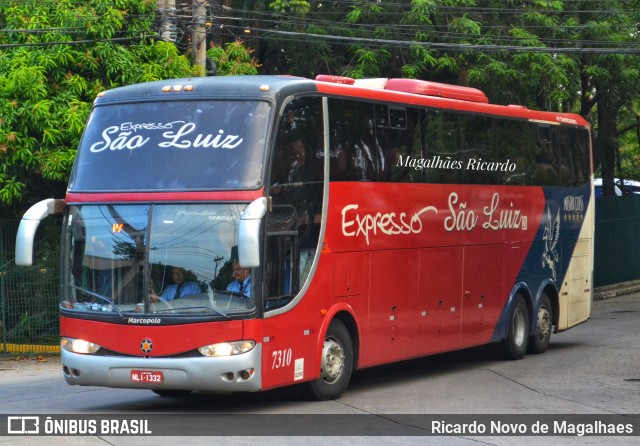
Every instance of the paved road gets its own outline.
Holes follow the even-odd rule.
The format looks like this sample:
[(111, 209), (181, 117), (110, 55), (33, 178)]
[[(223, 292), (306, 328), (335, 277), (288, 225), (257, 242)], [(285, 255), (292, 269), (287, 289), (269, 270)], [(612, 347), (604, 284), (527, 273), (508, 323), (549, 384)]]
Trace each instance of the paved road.
[[(0, 414), (113, 414), (138, 415), (177, 414), (167, 419), (179, 420), (184, 413), (195, 419), (204, 414), (259, 414), (253, 420), (260, 423), (303, 422), (301, 417), (293, 418), (288, 414), (373, 414), (366, 419), (374, 421), (371, 431), (384, 435), (395, 419), (403, 422), (403, 414), (470, 414), (479, 418), (484, 414), (530, 414), (529, 422), (548, 414), (559, 414), (559, 418), (573, 414), (637, 414), (627, 417), (637, 424), (640, 414), (640, 293), (595, 302), (592, 318), (588, 323), (554, 336), (549, 350), (544, 355), (530, 355), (520, 361), (504, 361), (494, 358), (487, 347), (364, 370), (355, 374), (348, 390), (338, 401), (310, 402), (303, 400), (295, 388), (248, 395), (200, 395), (187, 399), (165, 399), (146, 391), (67, 386), (55, 361), (0, 361)], [(424, 436), (416, 437), (379, 436), (363, 437), (361, 429), (353, 433), (359, 437), (225, 437), (225, 444), (350, 444), (484, 444), (501, 445), (524, 444), (549, 444), (551, 437), (521, 437), (454, 435), (443, 437)], [(103, 445), (176, 444), (176, 437), (94, 437), (74, 437), (74, 444)], [(632, 437), (562, 437), (553, 439), (554, 444), (639, 444), (639, 435)], [(68, 444), (68, 440), (61, 437), (0, 437), (0, 444)], [(179, 439), (181, 445), (202, 443), (204, 438), (185, 436)], [(213, 423), (204, 418), (203, 424)]]

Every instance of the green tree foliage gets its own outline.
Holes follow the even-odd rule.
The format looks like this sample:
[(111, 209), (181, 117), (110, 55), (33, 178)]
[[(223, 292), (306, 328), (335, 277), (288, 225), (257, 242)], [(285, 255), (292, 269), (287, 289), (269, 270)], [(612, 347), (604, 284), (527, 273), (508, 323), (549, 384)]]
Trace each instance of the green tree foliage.
[(613, 193), (614, 170), (626, 167), (616, 156), (629, 151), (629, 137), (623, 134), (636, 130), (640, 122), (633, 106), (640, 94), (640, 44), (637, 26), (640, 19), (640, 0), (537, 0), (524, 2), (519, 0), (421, 0), (384, 2), (372, 0), (294, 2), (282, 0), (277, 2), (256, 2), (255, 11), (241, 10), (239, 2), (227, 1), (231, 12), (252, 20), (251, 27), (261, 38), (255, 45), (264, 72), (297, 74), (312, 77), (321, 72), (356, 77), (409, 77), (472, 86), (483, 89), (493, 103), (514, 104), (553, 111), (569, 111), (581, 114), (591, 122), (594, 130), (595, 165), (605, 179), (605, 193)]
[(269, 4), (269, 7), (278, 12), (284, 13), (288, 13), (305, 14), (309, 12), (310, 8), (310, 2), (305, 0), (275, 0)]
[[(222, 0), (220, 14), (212, 18), (210, 58), (215, 61), (219, 74), (281, 73), (313, 77), (321, 73), (361, 77), (409, 77), (478, 87), (486, 92), (493, 103), (518, 104), (540, 109), (578, 112), (593, 124), (596, 165), (605, 177), (605, 194), (614, 175), (629, 177), (639, 156), (638, 117), (640, 57), (623, 50), (638, 50), (639, 0), (414, 0), (405, 2), (368, 0), (332, 1), (308, 0)], [(6, 205), (61, 194), (93, 98), (100, 90), (131, 83), (193, 74), (191, 63), (172, 44), (152, 40), (155, 4), (147, 0), (40, 1), (18, 0), (0, 2), (0, 135), (0, 202)]]
[(36, 200), (52, 196), (62, 196), (81, 134), (96, 94), (103, 90), (131, 83), (187, 76), (194, 73), (189, 59), (179, 53), (173, 44), (154, 40), (152, 28), (156, 3), (144, 0), (94, 0), (81, 2), (73, 0), (19, 0), (0, 3), (0, 137), (0, 208), (5, 215), (13, 209), (25, 207)]
[(216, 65), (217, 75), (253, 75), (257, 74), (259, 65), (252, 55), (253, 50), (247, 47), (240, 41), (236, 40), (223, 46), (213, 46), (207, 51), (207, 55)]

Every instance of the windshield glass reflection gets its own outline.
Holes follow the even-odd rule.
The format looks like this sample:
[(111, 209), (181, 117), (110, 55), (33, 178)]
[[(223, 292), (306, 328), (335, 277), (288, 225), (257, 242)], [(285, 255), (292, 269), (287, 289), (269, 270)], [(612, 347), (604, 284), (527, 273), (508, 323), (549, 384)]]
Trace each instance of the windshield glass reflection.
[(62, 307), (69, 310), (106, 313), (154, 313), (227, 317), (255, 311), (254, 297), (251, 293), (252, 270), (238, 267), (237, 258), (237, 229), (240, 215), (246, 205), (222, 204), (177, 205), (87, 205), (71, 207), (65, 225), (65, 243), (69, 254), (64, 263), (64, 273)]

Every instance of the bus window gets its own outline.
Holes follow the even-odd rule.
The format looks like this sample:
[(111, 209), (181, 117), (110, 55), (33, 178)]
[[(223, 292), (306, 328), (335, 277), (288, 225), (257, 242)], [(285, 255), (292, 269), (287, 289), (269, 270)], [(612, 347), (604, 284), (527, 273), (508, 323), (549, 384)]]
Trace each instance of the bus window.
[(533, 126), (537, 134), (537, 144), (535, 148), (535, 158), (536, 172), (534, 182), (539, 185), (548, 186), (554, 186), (558, 184), (557, 180), (558, 176), (558, 162), (557, 155), (553, 141), (553, 129), (548, 125)]
[(255, 189), (261, 186), (264, 150), (271, 110), (266, 102), (252, 101), (209, 100), (199, 101), (143, 102), (123, 106), (114, 104), (95, 107), (90, 118), (92, 124), (88, 125), (81, 141), (76, 163), (70, 179), (69, 187), (70, 191), (185, 190)]
[(493, 118), (493, 124), (494, 142), (497, 154), (496, 160), (500, 162), (507, 163), (507, 167), (504, 171), (500, 171), (496, 179), (496, 184), (519, 185), (530, 185), (534, 174), (535, 161), (533, 155), (535, 152), (535, 138), (529, 123), (525, 121), (511, 120), (502, 120)]
[(553, 135), (558, 156), (559, 185), (566, 187), (573, 186), (581, 186), (587, 181), (589, 169), (589, 159), (584, 155), (589, 153), (588, 148), (588, 132), (581, 129), (566, 127), (555, 127), (553, 130)]
[(373, 104), (369, 103), (334, 99), (330, 99), (329, 103), (331, 160), (330, 171), (331, 180), (340, 181), (378, 181), (381, 159), (380, 148), (376, 141), (375, 129), (376, 125), (376, 115)]
[(461, 172), (462, 169), (448, 169), (444, 166), (450, 166), (452, 162), (456, 163), (460, 163), (461, 154), (460, 151), (460, 143), (459, 124), (457, 115), (435, 110), (427, 110), (426, 117), (423, 121), (424, 145), (425, 143), (424, 158), (430, 164), (424, 168), (424, 178), (426, 182), (433, 183), (447, 183), (464, 182)]
[(559, 127), (553, 129), (555, 147), (555, 151), (557, 155), (557, 163), (558, 185), (564, 186), (568, 186), (572, 184), (572, 180), (574, 168), (573, 163), (573, 154), (571, 150), (570, 141), (569, 128)]
[(267, 216), (267, 235), (265, 265), (265, 309), (271, 309), (280, 307), (290, 301), (304, 283), (309, 273), (309, 267), (317, 251), (319, 236), (323, 191), (324, 150), (321, 100), (317, 97), (298, 98), (289, 103), (282, 114), (274, 149), (270, 175), (270, 193), (272, 201), (272, 209)]
[(418, 109), (391, 107), (380, 105), (376, 107), (376, 117), (378, 124), (376, 128), (376, 142), (380, 148), (380, 168), (379, 177), (380, 181), (399, 182), (422, 182), (422, 169), (415, 169), (415, 162), (422, 158), (420, 119), (420, 113)]
[(580, 128), (576, 128), (574, 129), (570, 129), (571, 136), (570, 140), (573, 162), (574, 160), (573, 181), (572, 186), (579, 186), (584, 184), (588, 181), (590, 169), (589, 148), (589, 132)]
[(266, 290), (265, 309), (274, 309), (284, 305), (290, 301), (294, 290), (298, 290), (299, 269), (297, 260), (298, 248), (298, 220), (295, 208), (289, 205), (274, 206), (271, 212), (267, 229), (267, 261), (265, 267), (265, 278)]
[[(249, 313), (255, 308), (253, 296), (230, 292), (227, 286), (233, 279), (225, 273), (237, 256), (233, 254), (237, 227), (244, 205), (218, 204), (164, 204), (150, 205), (144, 204), (114, 205), (72, 205), (66, 222), (64, 243), (69, 254), (64, 263), (64, 296), (61, 304), (63, 308), (87, 312), (111, 313), (138, 312), (176, 314), (185, 314), (207, 318)], [(225, 260), (224, 268), (218, 269), (216, 261)], [(217, 278), (223, 281), (219, 287), (215, 286)]]
[(499, 152), (499, 147), (495, 144), (493, 120), (489, 117), (472, 115), (457, 114), (456, 116), (459, 123), (459, 149), (461, 165), (459, 171), (463, 176), (464, 182), (471, 184), (499, 184), (503, 182), (500, 179), (500, 170), (496, 170), (491, 168), (484, 168), (490, 163), (502, 162), (502, 158)]

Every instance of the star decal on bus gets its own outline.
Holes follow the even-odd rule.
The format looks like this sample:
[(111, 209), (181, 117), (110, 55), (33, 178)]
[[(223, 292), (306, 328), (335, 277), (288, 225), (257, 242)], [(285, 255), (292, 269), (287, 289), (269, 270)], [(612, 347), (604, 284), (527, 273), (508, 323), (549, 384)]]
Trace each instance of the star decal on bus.
[(145, 354), (148, 354), (152, 352), (153, 346), (152, 342), (150, 339), (146, 338), (141, 341), (140, 346), (141, 351)]

